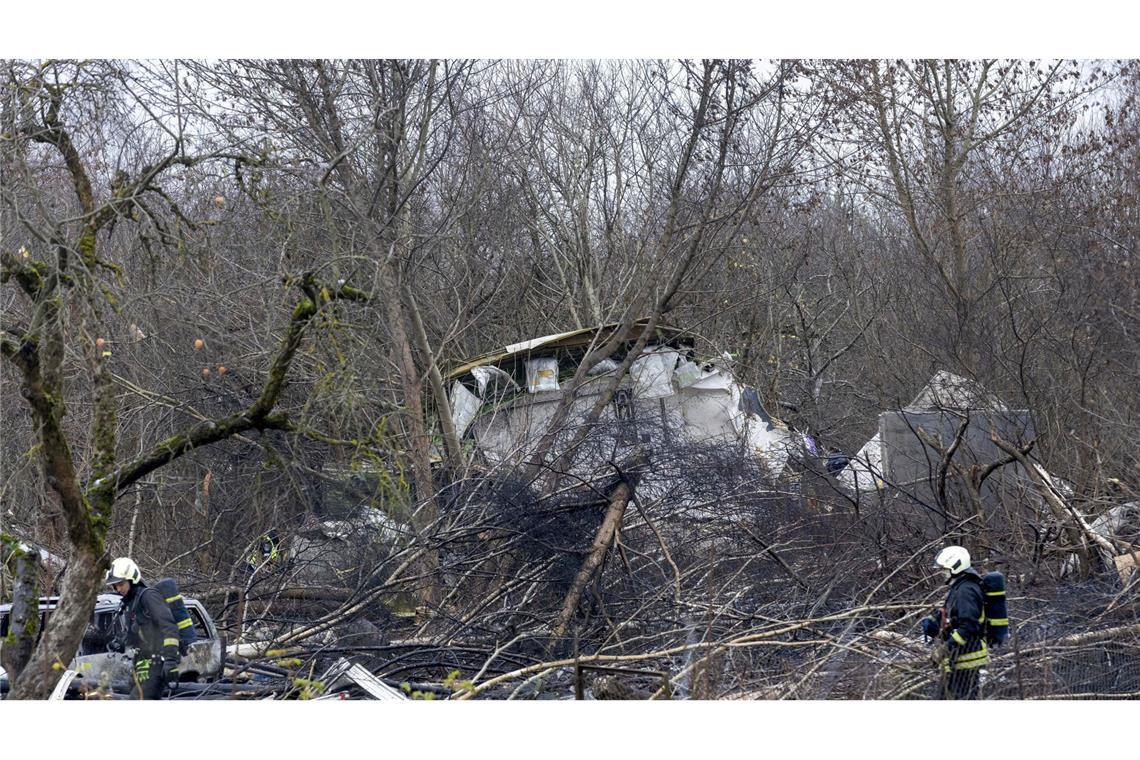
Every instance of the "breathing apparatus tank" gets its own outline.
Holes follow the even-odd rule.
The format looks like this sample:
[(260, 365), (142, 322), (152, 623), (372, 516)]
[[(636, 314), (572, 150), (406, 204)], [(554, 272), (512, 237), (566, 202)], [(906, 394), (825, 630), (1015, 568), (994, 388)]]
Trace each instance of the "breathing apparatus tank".
[(994, 571), (986, 574), (982, 579), (982, 586), (984, 597), (984, 610), (986, 621), (986, 641), (989, 646), (1002, 646), (1009, 636), (1009, 625), (1007, 601), (1005, 591), (1005, 579), (1001, 572)]
[(160, 592), (170, 609), (179, 633), (179, 644), (180, 654), (185, 656), (190, 645), (197, 641), (197, 634), (191, 617), (186, 607), (176, 581), (172, 578), (164, 578), (155, 584), (155, 588)]

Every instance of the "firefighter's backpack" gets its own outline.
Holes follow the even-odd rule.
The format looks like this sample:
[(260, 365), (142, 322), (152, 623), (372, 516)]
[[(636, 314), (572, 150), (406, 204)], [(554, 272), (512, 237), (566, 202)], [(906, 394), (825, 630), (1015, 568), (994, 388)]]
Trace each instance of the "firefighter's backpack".
[(1009, 635), (1009, 625), (1007, 601), (1005, 591), (1005, 579), (1002, 573), (994, 571), (986, 574), (982, 580), (982, 588), (984, 596), (984, 610), (986, 621), (985, 627), (986, 643), (991, 646), (1000, 646), (1005, 643)]
[(189, 648), (197, 639), (197, 634), (191, 617), (186, 607), (176, 582), (173, 578), (164, 578), (156, 583), (155, 587), (162, 595), (170, 609), (179, 633), (179, 645), (180, 653), (184, 656)]

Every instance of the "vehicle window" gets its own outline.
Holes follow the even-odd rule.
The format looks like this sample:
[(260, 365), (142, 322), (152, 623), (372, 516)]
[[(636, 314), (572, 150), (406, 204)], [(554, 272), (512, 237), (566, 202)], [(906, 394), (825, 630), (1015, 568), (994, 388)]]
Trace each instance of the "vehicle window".
[(187, 610), (191, 617), (198, 640), (210, 639), (210, 633), (206, 627), (200, 611), (194, 607), (188, 605)]
[(98, 654), (106, 652), (111, 633), (111, 628), (113, 617), (113, 612), (99, 612), (94, 614), (85, 631), (80, 648), (80, 655)]
[[(107, 645), (110, 635), (113, 616), (112, 612), (94, 613), (86, 628), (80, 646), (78, 654), (83, 655), (102, 653), (107, 651)], [(8, 634), (9, 626), (9, 612), (4, 612), (0, 617), (0, 639)], [(39, 635), (45, 629), (50, 616), (50, 611), (41, 611), (41, 616)]]
[(105, 652), (107, 642), (105, 637), (101, 635), (99, 631), (94, 624), (89, 623), (82, 638), (79, 651), (79, 655), (90, 655)]

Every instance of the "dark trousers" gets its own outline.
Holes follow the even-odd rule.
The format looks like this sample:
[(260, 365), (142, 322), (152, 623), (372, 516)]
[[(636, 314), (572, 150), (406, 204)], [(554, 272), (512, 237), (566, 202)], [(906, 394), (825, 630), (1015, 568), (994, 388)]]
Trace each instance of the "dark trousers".
[(943, 674), (937, 686), (937, 698), (945, 700), (976, 700), (979, 696), (978, 684), (979, 680), (979, 668), (956, 670)]
[(165, 688), (161, 657), (155, 656), (153, 657), (138, 657), (134, 663), (134, 677), (135, 687), (132, 691), (133, 698), (144, 700), (162, 700)]

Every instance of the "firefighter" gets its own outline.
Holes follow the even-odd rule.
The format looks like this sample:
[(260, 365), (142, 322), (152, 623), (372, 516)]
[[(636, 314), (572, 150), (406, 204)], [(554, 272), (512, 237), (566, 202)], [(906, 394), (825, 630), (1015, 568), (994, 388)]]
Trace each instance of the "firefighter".
[(252, 574), (263, 567), (270, 567), (276, 564), (280, 558), (277, 533), (271, 530), (269, 533), (262, 535), (254, 547), (248, 559), (246, 569), (248, 574)]
[(134, 697), (138, 699), (151, 700), (161, 699), (166, 689), (177, 684), (180, 659), (179, 646), (179, 633), (171, 610), (159, 591), (144, 584), (137, 563), (124, 557), (113, 560), (105, 582), (122, 597), (116, 623), (116, 636), (111, 648), (116, 651), (124, 651), (128, 647), (136, 647), (133, 663)]
[(940, 551), (935, 559), (935, 568), (940, 571), (946, 583), (950, 586), (944, 606), (922, 621), (923, 632), (936, 641), (930, 657), (941, 673), (938, 691), (938, 698), (958, 700), (978, 698), (979, 669), (988, 663), (988, 651), (985, 636), (985, 623), (984, 598), (980, 575), (972, 567), (968, 551), (962, 546), (949, 546)]

